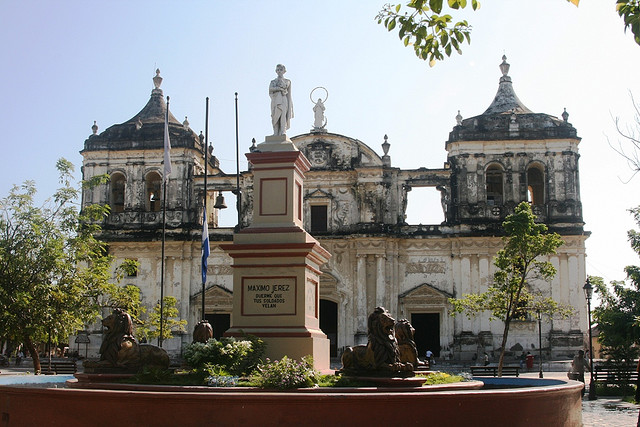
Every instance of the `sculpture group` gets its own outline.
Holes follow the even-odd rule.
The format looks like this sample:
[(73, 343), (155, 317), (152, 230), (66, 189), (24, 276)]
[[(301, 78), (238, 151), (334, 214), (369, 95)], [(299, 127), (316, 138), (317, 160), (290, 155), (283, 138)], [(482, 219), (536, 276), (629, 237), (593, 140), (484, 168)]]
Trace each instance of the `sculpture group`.
[(396, 321), (384, 307), (376, 307), (368, 318), (368, 344), (346, 348), (342, 356), (342, 372), (349, 375), (360, 375), (411, 376), (420, 364), (416, 347), (413, 339), (415, 331), (407, 319)]

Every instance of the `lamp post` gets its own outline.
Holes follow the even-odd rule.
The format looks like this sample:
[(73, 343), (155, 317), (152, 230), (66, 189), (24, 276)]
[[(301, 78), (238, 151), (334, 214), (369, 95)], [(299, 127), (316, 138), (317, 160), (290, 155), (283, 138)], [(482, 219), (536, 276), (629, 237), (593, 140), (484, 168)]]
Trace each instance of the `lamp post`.
[(590, 379), (588, 399), (591, 400), (597, 400), (595, 386), (593, 375), (593, 356), (592, 337), (591, 314), (591, 301), (593, 293), (593, 288), (590, 282), (588, 277), (583, 288), (584, 293), (587, 301), (588, 310), (589, 346), (590, 368)]
[(541, 312), (538, 308), (538, 310), (536, 310), (538, 323), (539, 331), (539, 378), (543, 378), (542, 357), (542, 341), (541, 336), (542, 338), (541, 329)]

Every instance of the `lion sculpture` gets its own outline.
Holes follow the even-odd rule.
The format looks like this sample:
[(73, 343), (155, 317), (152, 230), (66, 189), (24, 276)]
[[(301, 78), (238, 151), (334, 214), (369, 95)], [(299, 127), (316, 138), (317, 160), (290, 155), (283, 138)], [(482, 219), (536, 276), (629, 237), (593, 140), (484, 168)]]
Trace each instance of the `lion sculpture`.
[(414, 368), (413, 364), (401, 361), (398, 345), (395, 334), (395, 320), (384, 307), (378, 307), (368, 316), (368, 344), (346, 348), (342, 356), (343, 372), (361, 374), (380, 374), (385, 375), (403, 372), (412, 372)]
[(415, 369), (426, 364), (419, 360), (417, 348), (414, 339), (415, 330), (411, 324), (407, 319), (401, 319), (395, 323), (395, 333), (399, 351), (399, 355), (401, 363), (411, 363)]
[(93, 366), (89, 365), (88, 367), (98, 370), (102, 368), (124, 370), (137, 370), (143, 367), (153, 367), (167, 369), (170, 363), (169, 357), (166, 351), (159, 347), (149, 344), (139, 344), (132, 334), (132, 321), (129, 314), (120, 309), (115, 309), (113, 313), (102, 320), (102, 324), (106, 330), (100, 350), (100, 360)]

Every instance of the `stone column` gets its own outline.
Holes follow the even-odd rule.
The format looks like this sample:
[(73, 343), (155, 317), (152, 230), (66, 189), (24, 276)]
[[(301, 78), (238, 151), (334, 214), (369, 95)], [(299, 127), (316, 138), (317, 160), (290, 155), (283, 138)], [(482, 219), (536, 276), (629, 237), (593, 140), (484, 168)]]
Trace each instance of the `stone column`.
[(366, 303), (367, 299), (366, 288), (367, 288), (366, 275), (366, 268), (367, 254), (356, 254), (356, 273), (355, 306), (355, 317), (354, 321), (355, 325), (355, 335), (354, 340), (356, 345), (362, 344), (366, 344), (367, 340), (367, 326), (366, 322), (367, 316), (367, 307)]
[(376, 262), (376, 306), (389, 307), (386, 289), (386, 267), (385, 269), (386, 256), (383, 254), (375, 254)]

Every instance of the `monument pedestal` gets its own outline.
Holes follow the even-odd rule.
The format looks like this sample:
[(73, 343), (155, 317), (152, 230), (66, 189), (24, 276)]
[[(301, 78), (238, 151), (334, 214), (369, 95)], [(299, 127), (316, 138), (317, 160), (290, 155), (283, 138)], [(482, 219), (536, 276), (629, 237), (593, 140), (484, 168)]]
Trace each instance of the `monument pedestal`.
[(304, 173), (311, 167), (308, 161), (286, 137), (270, 137), (256, 148), (263, 151), (250, 153), (246, 156), (252, 164), (254, 176), (254, 193), (253, 222), (250, 226), (234, 234), (233, 244), (222, 246), (233, 259), (234, 277), (233, 309), (231, 321), (232, 325), (224, 336), (256, 335), (267, 343), (266, 356), (273, 360), (280, 359), (284, 356), (298, 360), (307, 355), (313, 356), (315, 368), (324, 371), (329, 370), (329, 341), (319, 326), (319, 286), (320, 266), (329, 260), (330, 254), (310, 235), (303, 228), (302, 198)]

